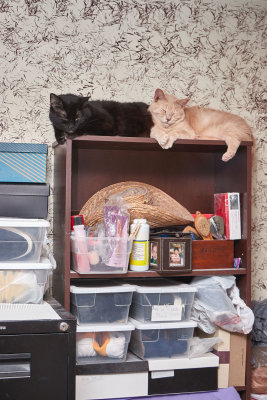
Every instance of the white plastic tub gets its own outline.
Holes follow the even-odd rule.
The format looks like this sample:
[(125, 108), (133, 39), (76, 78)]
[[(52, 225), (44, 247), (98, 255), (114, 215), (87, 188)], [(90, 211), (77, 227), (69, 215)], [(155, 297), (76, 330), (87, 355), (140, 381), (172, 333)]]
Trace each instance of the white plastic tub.
[(95, 323), (99, 324), (108, 323), (127, 323), (128, 319), (129, 311), (130, 306), (134, 289), (131, 285), (115, 283), (112, 281), (105, 280), (101, 281), (94, 281), (90, 282), (90, 286), (76, 286), (72, 285), (70, 288), (71, 298), (71, 311), (77, 318), (78, 324), (84, 324)]
[(42, 219), (27, 219), (5, 218), (0, 218), (0, 262), (39, 262), (43, 243), (45, 238), (46, 231), (49, 226), (49, 222)]
[(130, 323), (126, 324), (100, 325), (81, 326), (77, 326), (76, 345), (76, 349), (77, 363), (80, 364), (114, 362), (122, 362), (126, 360), (127, 352), (132, 330), (134, 330), (134, 326)]
[(180, 322), (156, 323), (143, 323), (130, 318), (130, 322), (136, 327), (132, 334), (129, 349), (135, 354), (142, 359), (146, 359), (158, 357), (171, 358), (188, 357), (189, 349), (189, 341), (193, 336), (194, 327), (198, 326), (194, 321)]
[(0, 263), (0, 303), (41, 303), (42, 301), (48, 276), (52, 269), (52, 266), (48, 259), (42, 259), (40, 263), (4, 263)]
[(132, 244), (132, 240), (128, 240), (120, 237), (108, 238), (97, 238), (92, 237), (80, 238), (75, 238), (73, 234), (71, 237), (72, 265), (73, 269), (80, 274), (117, 274), (127, 273)]
[(186, 321), (190, 320), (191, 310), (194, 299), (195, 293), (197, 289), (189, 285), (183, 284), (177, 284), (170, 280), (159, 279), (155, 280), (151, 279), (147, 279), (141, 282), (135, 283), (135, 290), (130, 311), (130, 316), (135, 319), (144, 322), (149, 322)]

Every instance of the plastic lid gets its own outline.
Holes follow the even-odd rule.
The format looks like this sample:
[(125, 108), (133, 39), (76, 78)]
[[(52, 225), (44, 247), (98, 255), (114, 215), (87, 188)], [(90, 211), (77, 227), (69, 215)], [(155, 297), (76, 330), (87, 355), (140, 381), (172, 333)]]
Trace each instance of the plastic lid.
[(170, 281), (162, 279), (152, 280), (147, 279), (144, 281), (131, 284), (135, 287), (135, 291), (139, 293), (183, 293), (196, 292), (197, 288), (190, 285), (184, 284), (176, 284), (172, 281), (170, 279)]
[(135, 329), (134, 325), (132, 323), (129, 323), (125, 324), (98, 324), (100, 325), (93, 324), (81, 325), (77, 325), (77, 333), (82, 332), (105, 332), (124, 331), (131, 331)]
[(83, 215), (74, 215), (72, 216), (71, 217), (71, 231), (73, 231), (73, 227), (74, 225), (78, 225), (76, 218), (77, 220), (77, 217), (80, 217), (82, 222), (78, 224), (83, 225), (84, 225), (84, 220)]
[(40, 263), (32, 262), (0, 262), (0, 270), (11, 270), (9, 269), (16, 270), (21, 270), (19, 269), (27, 270), (31, 270), (35, 269), (39, 270), (48, 269), (52, 269), (52, 265), (50, 261), (46, 258), (41, 258)]
[(102, 286), (100, 282), (95, 286), (79, 286), (71, 285), (70, 288), (70, 292), (78, 294), (107, 293), (132, 292), (136, 290), (135, 289), (134, 285), (105, 283), (103, 281), (103, 285)]
[(165, 329), (188, 328), (192, 328), (197, 327), (197, 323), (194, 321), (173, 322), (146, 322), (146, 323), (138, 321), (132, 318), (129, 318), (129, 321), (134, 325), (136, 329), (144, 330), (159, 329)]
[(50, 225), (48, 221), (43, 219), (38, 219), (10, 218), (0, 218), (0, 228), (3, 227), (49, 227)]

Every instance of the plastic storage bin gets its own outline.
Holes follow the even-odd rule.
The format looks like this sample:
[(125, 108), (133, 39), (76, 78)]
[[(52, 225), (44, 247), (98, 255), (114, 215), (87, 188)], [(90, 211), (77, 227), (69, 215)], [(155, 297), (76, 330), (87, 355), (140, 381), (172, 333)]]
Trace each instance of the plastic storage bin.
[(71, 311), (77, 318), (78, 324), (103, 323), (127, 323), (132, 296), (134, 289), (131, 285), (115, 283), (103, 280), (102, 282), (96, 280), (86, 287), (76, 286), (70, 286), (71, 300)]
[(130, 310), (130, 316), (135, 319), (144, 322), (153, 322), (182, 321), (186, 321), (190, 319), (192, 305), (194, 300), (195, 293), (197, 289), (185, 284), (175, 284), (174, 281), (161, 279), (156, 280), (146, 279), (145, 281), (136, 283), (132, 303)]
[(127, 352), (132, 330), (134, 330), (134, 326), (130, 323), (126, 324), (102, 325), (86, 326), (82, 327), (77, 325), (76, 346), (77, 363), (80, 364), (114, 362), (122, 362), (126, 360)]
[(120, 273), (126, 273), (128, 269), (129, 258), (132, 246), (132, 241), (127, 240), (127, 238), (123, 239), (121, 237), (109, 238), (97, 238), (92, 237), (80, 238), (76, 239), (73, 233), (71, 236), (72, 266), (75, 271), (81, 274), (87, 274), (94, 273), (92, 274)]
[(0, 262), (39, 262), (43, 243), (44, 242), (46, 230), (49, 226), (49, 222), (42, 219), (27, 219), (5, 218), (0, 218)]
[(38, 303), (42, 302), (46, 284), (49, 272), (52, 270), (52, 266), (48, 259), (42, 259), (40, 263), (0, 263), (0, 303)]
[(132, 334), (129, 349), (135, 354), (142, 359), (145, 359), (159, 357), (169, 358), (188, 357), (189, 349), (189, 341), (193, 336), (194, 327), (198, 326), (194, 321), (180, 322), (156, 323), (143, 323), (130, 318), (130, 322), (136, 327)]

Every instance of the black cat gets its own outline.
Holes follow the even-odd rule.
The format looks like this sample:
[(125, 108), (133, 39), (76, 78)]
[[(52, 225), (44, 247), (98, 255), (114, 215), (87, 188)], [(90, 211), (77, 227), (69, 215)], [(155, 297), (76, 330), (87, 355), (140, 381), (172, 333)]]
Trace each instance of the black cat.
[(148, 105), (142, 102), (122, 103), (114, 101), (96, 100), (98, 101), (88, 101), (88, 97), (77, 96), (72, 94), (58, 95), (50, 94), (50, 111), (49, 116), (54, 128), (56, 140), (60, 144), (64, 143), (66, 137), (72, 139), (78, 136), (85, 135), (119, 136), (136, 137), (149, 137), (151, 128), (153, 124), (150, 112), (148, 110)]

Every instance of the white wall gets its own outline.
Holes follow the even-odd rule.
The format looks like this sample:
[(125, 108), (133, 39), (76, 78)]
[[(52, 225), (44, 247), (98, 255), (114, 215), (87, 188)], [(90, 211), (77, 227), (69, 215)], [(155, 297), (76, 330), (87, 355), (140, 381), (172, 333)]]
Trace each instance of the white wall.
[[(47, 143), (49, 147), (48, 164), (48, 181), (52, 186), (53, 155), (51, 145), (54, 140), (54, 134), (48, 116), (50, 92), (89, 95), (94, 99), (113, 99), (121, 101), (151, 101), (155, 88), (160, 87), (179, 96), (191, 96), (191, 103), (227, 110), (244, 117), (253, 127), (256, 140), (256, 153), (253, 180), (253, 297), (257, 299), (266, 297), (267, 289), (266, 256), (265, 252), (267, 232), (266, 223), (266, 142), (264, 136), (264, 90), (266, 82), (263, 60), (265, 53), (263, 33), (266, 22), (266, 0), (245, 1), (239, 0), (145, 0), (1, 0), (0, 5), (0, 71), (1, 77), (0, 96), (0, 141)], [(52, 195), (50, 201), (50, 220), (52, 213)]]

